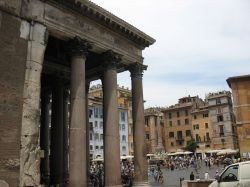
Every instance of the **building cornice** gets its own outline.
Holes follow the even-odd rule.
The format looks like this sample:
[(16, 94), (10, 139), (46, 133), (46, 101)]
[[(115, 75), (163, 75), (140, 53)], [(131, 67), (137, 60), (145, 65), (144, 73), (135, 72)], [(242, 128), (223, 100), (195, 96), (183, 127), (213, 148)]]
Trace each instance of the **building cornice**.
[(231, 83), (234, 82), (244, 81), (248, 80), (249, 82), (250, 78), (250, 75), (243, 75), (241, 76), (230, 77), (226, 80), (227, 82), (229, 87), (231, 88)]
[(63, 6), (66, 9), (70, 9), (68, 10), (74, 11), (93, 20), (94, 20), (98, 23), (118, 33), (133, 42), (140, 46), (143, 49), (150, 46), (151, 45), (155, 42), (155, 39), (154, 39), (125, 21), (121, 19), (94, 3), (90, 1), (86, 0), (46, 0), (47, 2), (51, 2), (51, 3)]

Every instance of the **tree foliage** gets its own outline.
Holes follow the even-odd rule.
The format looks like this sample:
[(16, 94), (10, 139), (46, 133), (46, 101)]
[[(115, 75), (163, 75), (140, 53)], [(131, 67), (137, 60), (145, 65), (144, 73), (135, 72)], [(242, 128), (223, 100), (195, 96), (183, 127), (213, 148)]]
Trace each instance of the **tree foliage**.
[(189, 141), (186, 147), (186, 150), (193, 152), (195, 152), (197, 147), (197, 143), (192, 139), (193, 140)]

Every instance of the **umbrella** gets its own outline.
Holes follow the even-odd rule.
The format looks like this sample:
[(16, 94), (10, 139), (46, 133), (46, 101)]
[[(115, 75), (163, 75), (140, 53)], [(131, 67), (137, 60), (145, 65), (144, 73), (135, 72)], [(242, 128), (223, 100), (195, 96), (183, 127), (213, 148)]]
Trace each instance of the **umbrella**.
[(96, 162), (100, 161), (103, 162), (104, 160), (104, 159), (100, 157), (92, 160), (92, 161)]
[(220, 151), (216, 154), (219, 155), (231, 154), (235, 154), (239, 152), (239, 150), (228, 149), (224, 149)]

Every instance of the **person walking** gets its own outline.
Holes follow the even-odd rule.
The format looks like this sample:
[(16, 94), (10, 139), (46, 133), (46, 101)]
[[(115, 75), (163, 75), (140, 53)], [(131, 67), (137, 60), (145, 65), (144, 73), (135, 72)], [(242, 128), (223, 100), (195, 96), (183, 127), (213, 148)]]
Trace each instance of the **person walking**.
[(194, 175), (193, 170), (190, 175), (190, 180), (193, 181), (194, 179)]

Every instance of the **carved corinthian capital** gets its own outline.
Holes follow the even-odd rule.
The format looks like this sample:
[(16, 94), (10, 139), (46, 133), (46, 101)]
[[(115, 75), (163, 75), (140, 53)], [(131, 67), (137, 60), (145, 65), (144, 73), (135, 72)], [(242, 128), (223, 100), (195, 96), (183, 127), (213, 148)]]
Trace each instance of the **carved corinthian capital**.
[(131, 74), (131, 77), (142, 77), (143, 75), (144, 70), (148, 70), (147, 69), (148, 66), (142, 64), (137, 62), (138, 63), (133, 64), (129, 66), (129, 70)]
[(122, 57), (123, 56), (119, 54), (114, 52), (115, 51), (109, 50), (103, 53), (102, 54), (102, 58), (104, 63), (104, 67), (109, 69), (110, 68), (116, 68), (119, 63), (121, 62)]
[(88, 53), (88, 52), (92, 47), (90, 43), (86, 40), (80, 38), (80, 37), (77, 36), (75, 37), (74, 38), (69, 40), (68, 43), (68, 51), (71, 56), (81, 56), (86, 57)]

